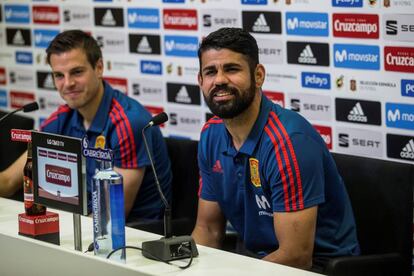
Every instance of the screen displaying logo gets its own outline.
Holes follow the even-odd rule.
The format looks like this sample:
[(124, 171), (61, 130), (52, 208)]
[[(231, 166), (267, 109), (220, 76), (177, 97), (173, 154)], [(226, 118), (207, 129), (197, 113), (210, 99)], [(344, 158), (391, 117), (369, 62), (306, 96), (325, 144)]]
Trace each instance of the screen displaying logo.
[(59, 10), (58, 6), (34, 6), (32, 7), (33, 17), (33, 23), (39, 24), (43, 24), (58, 25), (60, 22)]
[(164, 29), (183, 30), (197, 30), (198, 28), (197, 17), (197, 10), (171, 9), (164, 9), (163, 12), (163, 19)]
[(338, 145), (337, 150), (339, 152), (356, 155), (361, 155), (375, 157), (382, 157), (383, 148), (383, 144), (382, 133), (377, 131), (372, 131), (364, 129), (347, 128), (341, 127), (337, 127), (336, 131), (338, 135)]
[(386, 103), (385, 110), (386, 108), (386, 123), (387, 127), (399, 128), (406, 129), (414, 130), (414, 105), (410, 104), (390, 103)]
[(333, 33), (334, 37), (364, 38), (373, 39), (379, 38), (379, 18), (377, 14), (337, 14), (333, 13)]
[(4, 7), (5, 22), (8, 23), (18, 23), (22, 24), (26, 23), (30, 23), (30, 16), (29, 7), (26, 5), (9, 5), (5, 4)]
[(52, 72), (44, 71), (38, 71), (36, 72), (37, 80), (37, 87), (41, 89), (52, 90), (56, 90), (54, 83), (53, 77), (51, 73)]
[(128, 27), (131, 28), (157, 29), (161, 28), (160, 27), (160, 20), (159, 11), (158, 9), (148, 8), (128, 8), (127, 13)]
[(63, 186), (70, 187), (72, 186), (71, 175), (71, 170), (67, 168), (53, 165), (49, 164), (45, 164), (45, 169), (46, 181), (52, 184), (60, 185)]
[(318, 66), (329, 66), (329, 44), (327, 43), (295, 42), (291, 42), (287, 41), (288, 59), (288, 63), (293, 64), (307, 65)]
[(313, 36), (329, 36), (328, 14), (324, 13), (304, 12), (305, 13), (297, 12), (286, 12), (286, 31), (288, 35)]
[(199, 87), (196, 85), (185, 84), (175, 83), (167, 83), (167, 96), (168, 102), (175, 103), (193, 105), (201, 105), (201, 95)]
[(164, 37), (165, 49), (165, 55), (168, 56), (191, 57), (197, 57), (198, 43), (198, 37), (192, 36), (175, 36), (167, 35)]
[(332, 6), (335, 7), (348, 7), (352, 8), (363, 7), (363, 0), (332, 0)]
[(96, 7), (94, 8), (95, 20), (95, 26), (110, 27), (123, 27), (124, 25), (124, 20), (123, 9), (121, 8), (102, 8)]
[(334, 63), (335, 67), (356, 69), (371, 70), (380, 70), (380, 58), (379, 51), (380, 51), (378, 46), (363, 45), (341, 44), (334, 44)]
[(384, 47), (384, 62), (385, 62), (384, 66), (386, 71), (406, 72), (410, 73), (414, 72), (414, 48), (404, 47)]
[(336, 114), (336, 120), (338, 121), (349, 122), (353, 123), (360, 124), (381, 125), (381, 103), (376, 101), (358, 100), (351, 99), (335, 98)]
[(156, 75), (161, 75), (162, 73), (162, 62), (160, 61), (142, 60), (141, 59), (140, 65), (141, 73), (145, 74)]
[(404, 96), (410, 97), (414, 97), (414, 80), (404, 79), (402, 79), (401, 82), (401, 95)]
[(30, 29), (16, 28), (6, 28), (6, 31), (7, 45), (14, 46), (31, 46), (31, 34)]
[(151, 35), (133, 34), (129, 34), (129, 50), (131, 53), (146, 54), (153, 54), (160, 55), (161, 53), (161, 47), (160, 36), (156, 35)]
[(323, 89), (330, 89), (331, 85), (330, 74), (322, 73), (306, 72), (302, 72), (301, 75), (301, 79), (302, 87), (310, 88)]
[(242, 15), (243, 29), (253, 33), (266, 33), (281, 34), (282, 30), (281, 23), (281, 12), (253, 11), (242, 11)]
[(218, 9), (214, 10), (204, 9), (200, 11), (201, 13), (202, 23), (201, 25), (203, 30), (210, 31), (216, 30), (223, 27), (238, 27), (241, 25), (240, 21), (240, 17), (239, 13), (235, 10), (225, 9)]
[(293, 93), (288, 95), (291, 97), (291, 108), (293, 111), (300, 112), (306, 119), (311, 120), (315, 120), (328, 121), (332, 119), (332, 100), (330, 96), (320, 96), (304, 94), (299, 94)]
[(389, 40), (402, 41), (414, 41), (414, 23), (412, 15), (406, 14), (384, 14), (382, 18), (383, 18), (383, 28), (386, 28), (383, 32), (385, 39)]
[(331, 127), (317, 125), (313, 125), (313, 126), (321, 136), (325, 143), (328, 149), (332, 149), (332, 131)]
[(32, 52), (22, 51), (16, 51), (15, 53), (15, 57), (16, 63), (21, 64), (33, 64), (33, 57)]
[(410, 161), (414, 161), (414, 136), (408, 136), (392, 134), (387, 134), (387, 156), (391, 158), (402, 159), (400, 160)]

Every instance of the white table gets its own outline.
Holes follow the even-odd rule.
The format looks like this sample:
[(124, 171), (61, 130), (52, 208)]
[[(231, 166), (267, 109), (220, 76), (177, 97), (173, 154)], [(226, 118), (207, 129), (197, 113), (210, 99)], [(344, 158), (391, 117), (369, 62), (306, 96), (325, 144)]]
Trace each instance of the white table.
[[(18, 225), (17, 214), (23, 212), (24, 208), (22, 202), (0, 198), (0, 275), (10, 276), (17, 275), (57, 275), (61, 276), (72, 275), (113, 275), (117, 276), (126, 275), (177, 275), (181, 276), (190, 275), (206, 275), (210, 276), (225, 275), (273, 275), (293, 276), (300, 275), (319, 275), (310, 272), (268, 262), (202, 246), (198, 246), (199, 255), (188, 269), (183, 270), (174, 265), (170, 265), (145, 258), (138, 250), (128, 249), (126, 265), (94, 256), (93, 253), (84, 253), (74, 250), (73, 231), (73, 214), (55, 210), (50, 210), (59, 213), (60, 225), (60, 246), (28, 238), (18, 235)], [(141, 247), (142, 241), (155, 240), (161, 236), (126, 227), (126, 244)], [(83, 251), (92, 241), (92, 220), (88, 217), (82, 217), (82, 239)], [(179, 265), (185, 265), (188, 260), (174, 262)]]

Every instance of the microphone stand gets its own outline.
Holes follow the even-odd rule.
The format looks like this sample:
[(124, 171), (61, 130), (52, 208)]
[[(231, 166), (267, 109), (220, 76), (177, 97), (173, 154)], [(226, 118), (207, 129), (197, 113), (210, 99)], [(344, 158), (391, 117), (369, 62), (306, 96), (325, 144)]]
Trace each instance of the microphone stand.
[[(149, 157), (155, 180), (158, 191), (165, 206), (164, 221), (164, 237), (158, 240), (148, 241), (142, 243), (142, 255), (148, 258), (165, 262), (192, 257), (198, 256), (198, 251), (195, 242), (191, 236), (177, 236), (179, 237), (172, 236), (171, 225), (171, 208), (162, 191), (152, 157), (145, 135), (145, 130), (155, 125), (161, 124), (168, 120), (168, 118), (165, 113), (157, 114), (143, 129), (142, 134), (146, 151)], [(161, 120), (160, 114), (163, 116)]]

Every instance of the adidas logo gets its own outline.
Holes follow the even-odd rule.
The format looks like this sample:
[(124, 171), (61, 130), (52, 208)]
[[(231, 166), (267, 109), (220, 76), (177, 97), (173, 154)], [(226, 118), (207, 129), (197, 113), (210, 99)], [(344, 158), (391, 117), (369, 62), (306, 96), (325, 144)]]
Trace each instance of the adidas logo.
[(410, 140), (402, 150), (400, 154), (401, 157), (405, 159), (409, 159), (414, 160), (414, 139), (410, 139)]
[(216, 173), (223, 173), (223, 169), (221, 165), (220, 160), (216, 160), (216, 161), (212, 168), (212, 171)]
[(267, 23), (267, 22), (263, 13), (262, 12), (256, 20), (252, 28), (253, 31), (256, 32), (270, 32), (270, 28)]
[(23, 38), (22, 34), (20, 30), (18, 30), (13, 38), (12, 42), (14, 43), (12, 44), (19, 45), (24, 45), (25, 43), (25, 42)]
[(188, 94), (188, 92), (185, 86), (182, 86), (175, 98), (176, 102), (186, 103), (189, 104), (191, 103), (191, 99)]
[(300, 63), (311, 64), (317, 64), (317, 60), (314, 56), (311, 48), (309, 44), (302, 50), (298, 59), (299, 64)]
[(116, 24), (116, 22), (111, 11), (111, 10), (108, 9), (102, 19), (101, 24), (107, 26), (115, 26)]
[(51, 74), (48, 74), (43, 83), (43, 88), (54, 89), (55, 89), (54, 82), (53, 84), (53, 79)]
[(368, 121), (363, 111), (360, 103), (358, 101), (355, 106), (352, 108), (347, 117), (347, 118), (349, 121), (366, 122)]
[(136, 49), (138, 53), (152, 53), (152, 49), (149, 43), (147, 36), (143, 36), (143, 37), (139, 43), (138, 44), (137, 49)]

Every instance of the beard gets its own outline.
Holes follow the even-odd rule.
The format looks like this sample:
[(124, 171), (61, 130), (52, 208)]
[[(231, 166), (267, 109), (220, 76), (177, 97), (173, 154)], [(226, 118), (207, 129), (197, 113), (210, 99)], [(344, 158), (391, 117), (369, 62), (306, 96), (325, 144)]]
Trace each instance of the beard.
[[(256, 84), (254, 79), (253, 79), (249, 88), (245, 90), (241, 91), (234, 87), (229, 86), (226, 84), (222, 85), (218, 85), (210, 92), (208, 96), (203, 95), (206, 103), (213, 114), (223, 119), (231, 119), (239, 115), (249, 107), (253, 101), (255, 96), (256, 90)], [(214, 94), (221, 91), (225, 91), (233, 95), (234, 99), (226, 101), (214, 102)]]

